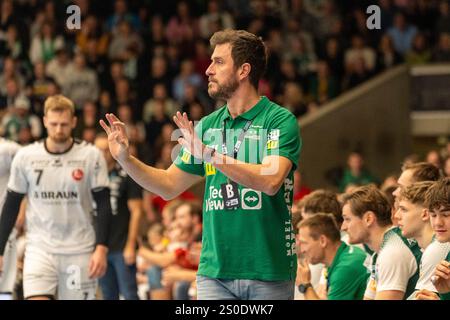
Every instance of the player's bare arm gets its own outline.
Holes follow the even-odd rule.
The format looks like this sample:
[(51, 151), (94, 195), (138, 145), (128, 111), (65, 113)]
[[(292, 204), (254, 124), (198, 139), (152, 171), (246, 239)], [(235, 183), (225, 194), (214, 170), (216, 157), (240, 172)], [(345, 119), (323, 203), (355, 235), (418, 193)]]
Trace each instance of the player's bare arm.
[(125, 129), (125, 124), (118, 119), (114, 114), (107, 114), (106, 118), (108, 121), (109, 125), (100, 119), (100, 124), (108, 136), (109, 147), (112, 155), (119, 163), (124, 170), (130, 175), (130, 177), (145, 189), (159, 195), (165, 199), (172, 199), (202, 179), (202, 177), (187, 173), (172, 164), (167, 170), (158, 169), (145, 164), (130, 154), (128, 148), (129, 144)]

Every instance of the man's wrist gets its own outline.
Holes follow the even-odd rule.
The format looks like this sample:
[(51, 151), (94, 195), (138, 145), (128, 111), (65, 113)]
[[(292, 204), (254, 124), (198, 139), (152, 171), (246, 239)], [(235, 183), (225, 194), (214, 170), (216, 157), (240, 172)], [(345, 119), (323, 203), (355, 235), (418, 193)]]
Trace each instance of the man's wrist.
[(300, 293), (306, 293), (309, 288), (312, 288), (312, 284), (309, 282), (305, 283), (301, 283), (298, 285), (298, 289)]
[(98, 252), (106, 254), (108, 253), (108, 247), (104, 245), (100, 244), (98, 244), (97, 246), (96, 244), (95, 251)]

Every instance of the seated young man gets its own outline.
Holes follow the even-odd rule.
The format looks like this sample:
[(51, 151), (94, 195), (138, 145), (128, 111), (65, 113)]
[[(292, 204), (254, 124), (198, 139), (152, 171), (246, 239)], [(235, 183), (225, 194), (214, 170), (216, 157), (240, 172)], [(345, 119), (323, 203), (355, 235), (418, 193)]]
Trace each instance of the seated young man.
[[(400, 191), (399, 200), (399, 207), (396, 213), (396, 217), (404, 237), (416, 240), (423, 252), (420, 264), (420, 276), (416, 286), (416, 290), (426, 289), (436, 293), (437, 291), (431, 280), (435, 268), (438, 263), (446, 257), (450, 249), (450, 243), (442, 243), (436, 240), (434, 236), (434, 232), (430, 223), (430, 217), (429, 212), (425, 205), (425, 195), (429, 188), (433, 185), (433, 181), (425, 181), (411, 184)], [(410, 297), (410, 299), (415, 297), (416, 291)]]
[(385, 195), (374, 186), (364, 186), (356, 189), (351, 193), (344, 196), (343, 207), (343, 221), (342, 229), (348, 233), (350, 244), (363, 243), (367, 245), (374, 251), (370, 262), (371, 274), (364, 298), (370, 300), (399, 300), (409, 296), (414, 290), (419, 274), (419, 263), (421, 256), (420, 249), (415, 241), (411, 241), (402, 236), (399, 228), (392, 225), (391, 216), (391, 207)]
[[(431, 224), (436, 236), (437, 241), (444, 243), (450, 243), (450, 178), (445, 178), (434, 183), (427, 192), (426, 197), (426, 205), (429, 211)], [(439, 294), (425, 289), (420, 290), (416, 295), (416, 299), (421, 300), (431, 300), (435, 299), (450, 300), (450, 252), (445, 258), (437, 264), (432, 279), (433, 283)]]

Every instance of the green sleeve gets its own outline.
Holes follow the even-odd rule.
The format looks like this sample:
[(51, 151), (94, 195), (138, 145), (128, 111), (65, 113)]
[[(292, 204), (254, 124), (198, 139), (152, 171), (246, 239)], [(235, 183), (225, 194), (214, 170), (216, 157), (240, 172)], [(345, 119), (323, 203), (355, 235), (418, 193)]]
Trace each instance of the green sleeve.
[(298, 167), (298, 164), (302, 143), (299, 126), (297, 120), (294, 115), (286, 110), (287, 111), (275, 116), (268, 127), (267, 142), (264, 151), (264, 156), (277, 155), (285, 157), (292, 161), (293, 165), (292, 171)]
[(364, 291), (369, 273), (361, 273), (359, 276), (357, 271), (351, 268), (343, 267), (341, 268), (337, 268), (333, 273), (332, 277), (330, 278), (330, 282), (328, 290), (328, 300), (359, 300), (363, 298)]

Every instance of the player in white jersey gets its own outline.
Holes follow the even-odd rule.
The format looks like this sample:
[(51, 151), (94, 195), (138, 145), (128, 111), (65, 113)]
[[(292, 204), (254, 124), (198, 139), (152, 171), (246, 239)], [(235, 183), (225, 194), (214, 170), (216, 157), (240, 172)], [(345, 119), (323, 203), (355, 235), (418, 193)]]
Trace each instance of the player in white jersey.
[[(73, 103), (64, 96), (58, 95), (47, 98), (44, 107), (44, 122), (48, 135), (46, 139), (23, 148), (16, 154), (12, 164), (7, 196), (0, 221), (0, 270), (2, 262), (2, 256), (7, 238), (12, 229), (17, 216), (19, 204), (24, 195), (28, 196), (26, 216), (27, 237), (23, 276), (24, 298), (29, 299), (94, 299), (96, 291), (96, 279), (105, 273), (110, 218), (112, 214), (110, 204), (106, 163), (100, 151), (94, 146), (85, 142), (74, 141), (71, 134), (76, 122)], [(94, 202), (98, 212), (94, 218)]]
[(401, 189), (398, 199), (399, 201), (399, 207), (395, 215), (399, 222), (399, 226), (404, 237), (415, 239), (423, 252), (420, 264), (420, 268), (419, 279), (416, 285), (416, 290), (408, 299), (414, 299), (418, 290), (426, 289), (436, 293), (437, 291), (431, 280), (436, 266), (441, 260), (445, 259), (450, 249), (450, 243), (441, 243), (434, 239), (434, 232), (430, 223), (430, 216), (425, 204), (425, 195), (429, 188), (433, 185), (434, 181), (424, 181), (411, 184)]
[[(448, 177), (436, 182), (429, 188), (426, 194), (426, 205), (429, 211), (431, 224), (436, 236), (436, 240), (442, 243), (450, 244), (450, 178)], [(432, 291), (425, 289), (420, 290), (417, 294), (417, 299), (422, 300), (445, 300), (450, 301), (450, 253), (436, 265), (432, 279), (433, 283), (439, 294), (439, 295)]]
[[(8, 240), (4, 255), (4, 272), (0, 276), (0, 299), (9, 299), (12, 297), (12, 293), (16, 276), (16, 233), (12, 232)], [(0, 138), (0, 209), (3, 205), (6, 193), (7, 184), (9, 177), (11, 164), (15, 155), (20, 148), (20, 145), (12, 141), (10, 141)]]
[(398, 300), (409, 296), (414, 289), (418, 278), (419, 262), (421, 254), (420, 249), (415, 241), (409, 241), (400, 234), (400, 228), (392, 226), (391, 217), (391, 207), (385, 195), (374, 186), (363, 186), (344, 196), (343, 203), (343, 221), (342, 229), (348, 233), (350, 244), (364, 243), (374, 252), (372, 256), (367, 262), (367, 266), (370, 270), (371, 274), (364, 299), (389, 300)]

